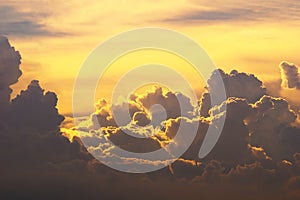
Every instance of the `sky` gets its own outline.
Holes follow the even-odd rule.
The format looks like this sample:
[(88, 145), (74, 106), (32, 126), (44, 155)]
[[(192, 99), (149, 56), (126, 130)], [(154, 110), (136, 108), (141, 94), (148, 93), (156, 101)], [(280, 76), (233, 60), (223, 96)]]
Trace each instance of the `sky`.
[[(235, 69), (254, 74), (264, 81), (278, 79), (280, 75), (278, 66), (282, 60), (286, 60), (295, 64), (300, 63), (298, 54), (299, 50), (299, 43), (296, 39), (300, 33), (300, 3), (296, 0), (281, 1), (277, 0), (269, 1), (260, 1), (256, 0), (249, 2), (228, 0), (224, 1), (192, 0), (176, 0), (171, 3), (165, 0), (147, 1), (129, 1), (69, 0), (62, 2), (57, 0), (51, 1), (44, 0), (38, 1), (31, 0), (17, 1), (9, 0), (0, 2), (0, 34), (9, 37), (10, 41), (22, 52), (22, 64), (21, 68), (24, 73), (18, 84), (14, 86), (14, 95), (25, 88), (30, 80), (44, 77), (42, 83), (48, 90), (55, 91), (61, 99), (58, 104), (60, 111), (69, 115), (72, 111), (72, 94), (73, 84), (81, 65), (93, 49), (106, 40), (113, 36), (122, 32), (144, 27), (157, 27), (171, 29), (182, 33), (192, 38), (204, 48), (217, 66), (227, 71)], [(111, 90), (108, 86), (103, 93), (107, 96)], [(123, 64), (121, 68), (128, 67)], [(119, 74), (115, 70), (114, 75)]]
[[(0, 0), (0, 199), (138, 199), (193, 199), (300, 200), (300, 60), (299, 56), (300, 44), (300, 2), (296, 0), (243, 1), (239, 0), (176, 0), (172, 1), (162, 0), (101, 1), (97, 0), (22, 0)], [(155, 27), (177, 31), (191, 38), (204, 48), (219, 69), (214, 70), (207, 81), (203, 79), (189, 61), (175, 54), (161, 50), (146, 49), (129, 52), (110, 63), (110, 67), (99, 82), (95, 97), (92, 101), (93, 111), (82, 109), (79, 116), (72, 116), (72, 94), (80, 94), (76, 102), (85, 104), (89, 98), (73, 89), (79, 71), (92, 51), (100, 44), (113, 36), (136, 28)], [(168, 84), (140, 85), (127, 99), (117, 98), (122, 103), (114, 104), (109, 101), (117, 83), (124, 78), (127, 82), (117, 85), (122, 93), (139, 82), (143, 83), (151, 77), (145, 67), (134, 71), (135, 66), (150, 64), (156, 78)], [(106, 51), (100, 60), (108, 59), (112, 52), (137, 43), (131, 39)], [(189, 81), (191, 88), (181, 83), (178, 75)], [(84, 92), (89, 85), (84, 76), (81, 83)], [(161, 66), (169, 66), (177, 71), (176, 76)], [(186, 51), (188, 55), (204, 58), (196, 52)], [(191, 43), (182, 43), (180, 50), (190, 47)], [(135, 72), (124, 77), (125, 71)], [(191, 96), (195, 90), (196, 100)], [(170, 42), (168, 37), (163, 44)]]

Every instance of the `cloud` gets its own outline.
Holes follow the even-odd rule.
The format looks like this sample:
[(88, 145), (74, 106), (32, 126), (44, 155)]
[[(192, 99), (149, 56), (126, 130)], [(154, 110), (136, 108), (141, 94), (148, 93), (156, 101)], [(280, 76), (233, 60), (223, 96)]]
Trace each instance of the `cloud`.
[(62, 32), (57, 32), (49, 29), (45, 24), (41, 23), (42, 19), (46, 17), (46, 15), (40, 15), (27, 12), (23, 12), (18, 10), (14, 7), (10, 6), (6, 5), (8, 6), (0, 6), (0, 35), (15, 36), (61, 36), (67, 34)]
[[(252, 74), (240, 73), (235, 70), (232, 71), (228, 74), (223, 71), (219, 69), (224, 85), (226, 92), (227, 98), (233, 97), (246, 99), (248, 103), (253, 103), (259, 100), (262, 96), (266, 94), (266, 89), (261, 81), (256, 77)], [(200, 115), (205, 116), (209, 116), (208, 112), (211, 107), (210, 98), (210, 94), (218, 95), (219, 84), (217, 82), (217, 74), (213, 73), (211, 77), (208, 81), (208, 92), (203, 94), (201, 100), (198, 105), (200, 105), (199, 110)], [(223, 102), (217, 102), (218, 105)]]
[[(299, 178), (300, 174), (299, 159), (299, 128), (291, 126), (297, 117), (284, 99), (266, 96), (262, 82), (252, 75), (234, 71), (229, 74), (223, 73), (228, 99), (212, 107), (203, 100), (199, 106), (207, 107), (207, 117), (193, 112), (196, 108), (191, 104), (188, 97), (157, 87), (143, 95), (133, 95), (129, 102), (119, 105), (110, 105), (104, 100), (100, 100), (97, 105), (97, 111), (90, 116), (82, 118), (79, 127), (71, 127), (72, 121), (69, 117), (65, 123), (65, 129), (71, 136), (73, 131), (82, 138), (73, 137), (72, 143), (58, 129), (63, 119), (56, 107), (58, 99), (55, 93), (44, 91), (37, 80), (32, 81), (26, 90), (22, 91), (15, 99), (9, 102), (10, 92), (3, 93), (6, 100), (0, 103), (7, 111), (0, 110), (0, 160), (1, 166), (0, 199), (99, 199), (99, 195), (105, 199), (182, 199), (188, 197), (192, 199), (255, 199), (299, 199)], [(91, 149), (103, 153), (106, 161), (117, 162), (128, 167), (134, 167), (133, 163), (138, 163), (144, 167), (163, 164), (164, 160), (146, 160), (117, 155), (115, 149), (107, 142), (110, 140), (125, 149), (135, 152), (148, 152), (163, 147), (173, 139), (180, 124), (184, 124), (186, 132), (176, 145), (182, 145), (192, 129), (199, 122), (196, 138), (185, 154), (170, 166), (155, 172), (144, 174), (124, 174), (111, 169), (94, 159), (81, 142), (90, 143)], [(6, 65), (0, 65), (1, 87), (7, 89), (19, 79), (20, 56), (5, 39), (0, 45), (0, 57)], [(227, 106), (225, 125), (221, 137), (216, 146), (208, 157), (200, 161), (197, 156), (207, 129), (208, 125), (221, 119), (225, 115), (223, 108)], [(161, 109), (150, 109), (158, 103), (164, 107), (166, 115), (154, 123), (150, 124)], [(124, 115), (128, 106), (130, 119), (123, 120), (119, 127), (114, 120), (114, 112), (118, 115)], [(213, 76), (205, 94), (204, 92), (202, 99), (209, 98), (210, 93), (215, 92)], [(176, 98), (181, 98), (188, 109), (182, 117)], [(150, 136), (146, 138), (135, 138), (131, 136)], [(103, 127), (95, 126), (96, 119)], [(169, 153), (167, 148), (164, 153)]]
[(293, 177), (289, 180), (288, 185), (289, 186), (287, 186), (291, 193), (291, 195), (290, 193), (291, 198), (298, 198), (300, 195), (300, 176), (295, 176), (297, 177)]
[(11, 116), (10, 123), (18, 127), (33, 127), (39, 130), (44, 130), (44, 131), (57, 129), (61, 123), (64, 119), (64, 116), (59, 115), (58, 111), (56, 107), (58, 99), (55, 93), (51, 92), (46, 92), (46, 94), (39, 84), (39, 81), (33, 80), (28, 86), (27, 90), (23, 91), (12, 100), (10, 108)]
[[(298, 151), (297, 146), (291, 142), (297, 140), (297, 134), (292, 133), (297, 130), (290, 125), (295, 122), (296, 116), (284, 99), (274, 98), (266, 95), (266, 89), (261, 81), (251, 74), (240, 73), (235, 70), (228, 74), (219, 69), (222, 76), (228, 98), (226, 102), (221, 102), (213, 108), (207, 103), (210, 95), (217, 91), (217, 85), (214, 81), (214, 72), (208, 83), (207, 92), (203, 94), (198, 115), (187, 113), (186, 118), (180, 116), (179, 107), (176, 101), (176, 94), (171, 92), (164, 92), (162, 88), (156, 87), (153, 91), (148, 91), (143, 95), (133, 95), (129, 103), (122, 106), (112, 106), (107, 104), (105, 100), (101, 100), (96, 111), (97, 119), (106, 121), (106, 125), (99, 131), (96, 126), (79, 127), (79, 130), (87, 131), (92, 127), (89, 132), (96, 132), (100, 135), (93, 141), (105, 144), (98, 147), (99, 150), (109, 152), (108, 157), (119, 157), (115, 153), (114, 155), (112, 146), (108, 145), (108, 140), (112, 140), (115, 144), (124, 149), (136, 152), (152, 151), (162, 147), (170, 142), (176, 135), (179, 125), (185, 124), (186, 130), (186, 137), (188, 138), (189, 133), (198, 122), (199, 125), (197, 134), (191, 146), (182, 156), (183, 159), (188, 160), (200, 161), (198, 157), (199, 150), (205, 136), (209, 123), (217, 123), (225, 113), (222, 113), (223, 107), (227, 107), (225, 123), (220, 139), (212, 151), (202, 162), (208, 162), (211, 160), (217, 160), (222, 162), (228, 167), (233, 167), (239, 164), (247, 164), (257, 160), (268, 166), (272, 165), (272, 163), (287, 159), (291, 160), (292, 156)], [(153, 121), (154, 115), (150, 116), (148, 112), (150, 107), (158, 104), (162, 105), (168, 114), (166, 118), (161, 121), (160, 129), (156, 129), (150, 122), (150, 117)], [(119, 127), (113, 121), (112, 108), (118, 109), (118, 113), (123, 113), (129, 104), (130, 119)], [(277, 152), (268, 141), (276, 140), (276, 133), (277, 129), (276, 126), (281, 126), (284, 128), (279, 131), (288, 132), (279, 137), (284, 141), (281, 146), (283, 151), (281, 156)], [(135, 139), (131, 136), (139, 136), (141, 135), (151, 137), (147, 139)], [(190, 106), (191, 113), (194, 109), (187, 98), (185, 103)], [(128, 159), (118, 158), (120, 162), (128, 163)], [(207, 108), (206, 115), (202, 115), (203, 107)], [(269, 134), (272, 139), (264, 139)], [(90, 137), (90, 134), (86, 134), (85, 140)], [(266, 118), (269, 120), (256, 120), (261, 118)], [(131, 163), (135, 161), (131, 157)], [(289, 141), (288, 145), (283, 143)], [(91, 142), (93, 139), (87, 139)], [(184, 140), (180, 142), (183, 144)]]
[[(251, 157), (250, 152), (248, 146), (249, 134), (246, 126), (243, 120), (249, 113), (251, 109), (246, 100), (237, 98), (232, 98), (232, 97), (222, 104), (226, 104), (227, 107), (225, 123), (220, 137), (216, 145), (212, 151), (207, 157), (208, 160), (211, 159), (222, 161), (228, 163), (226, 164), (235, 165), (238, 163), (245, 163), (249, 162)], [(215, 111), (213, 107), (210, 112), (211, 112), (211, 117), (218, 117), (218, 111)]]
[(268, 96), (264, 96), (257, 102), (253, 106), (253, 113), (249, 117), (246, 123), (251, 134), (251, 143), (253, 146), (262, 147), (269, 156), (276, 161), (279, 161), (285, 159), (292, 160), (294, 154), (300, 151), (299, 146), (294, 142), (300, 139), (299, 129), (291, 126), (291, 125), (296, 119), (296, 115), (290, 108), (287, 102), (283, 99), (277, 98), (273, 98)]
[[(64, 179), (62, 177), (69, 179), (64, 184), (71, 184), (72, 172), (84, 173), (88, 172), (88, 163), (93, 160), (92, 156), (84, 148), (80, 140), (74, 139), (72, 143), (59, 132), (59, 126), (63, 119), (56, 108), (57, 100), (56, 94), (52, 92), (46, 92), (40, 87), (39, 82), (35, 80), (30, 83), (27, 89), (23, 91), (14, 99), (10, 102), (10, 95), (11, 91), (9, 88), (12, 84), (16, 83), (21, 74), (20, 67), (21, 55), (11, 46), (6, 38), (0, 37), (0, 72), (1, 78), (0, 86), (1, 90), (0, 113), (0, 158), (2, 178), (0, 182), (0, 199), (7, 199), (24, 198), (35, 199), (44, 194), (31, 193), (30, 187), (34, 185), (46, 193), (50, 190), (47, 187), (47, 181), (58, 184)], [(12, 187), (11, 183), (17, 184)], [(26, 179), (26, 184), (22, 181)]]
[(253, 15), (254, 11), (249, 9), (245, 9), (229, 8), (231, 9), (223, 10), (208, 10), (210, 11), (202, 10), (196, 10), (187, 12), (177, 16), (164, 19), (163, 21), (168, 22), (174, 23), (183, 22), (193, 22), (208, 21), (212, 22), (223, 21), (230, 21), (243, 20), (248, 19), (249, 15)]
[[(154, 87), (153, 90), (143, 95), (139, 96), (132, 95), (131, 100), (141, 104), (144, 108), (151, 112), (153, 120), (154, 119), (156, 119), (163, 115), (161, 109), (157, 108), (156, 110), (155, 105), (159, 105), (163, 108), (166, 113), (166, 119), (171, 119), (169, 118), (175, 119), (181, 116), (186, 117), (191, 117), (193, 109), (193, 107), (191, 103), (189, 98), (180, 93), (176, 93), (163, 91), (164, 90), (160, 87)], [(165, 119), (161, 119), (153, 123), (158, 125), (160, 122), (164, 120)], [(180, 105), (180, 102), (183, 102), (183, 105)], [(183, 111), (179, 108), (185, 108)]]
[[(94, 126), (78, 127), (78, 130), (83, 131), (81, 138), (92, 146), (94, 150), (105, 152), (105, 160), (111, 162), (116, 162), (120, 165), (133, 168), (135, 162), (146, 167), (150, 165), (158, 165), (162, 164), (160, 160), (142, 160), (118, 155), (112, 146), (107, 143), (109, 139), (122, 148), (135, 152), (149, 152), (168, 144), (176, 134), (180, 123), (187, 127), (186, 136), (195, 124), (199, 123), (197, 134), (192, 144), (180, 159), (167, 168), (149, 174), (150, 183), (153, 177), (158, 185), (169, 179), (173, 180), (173, 188), (177, 184), (189, 184), (191, 188), (201, 186), (206, 187), (209, 182), (215, 189), (221, 187), (227, 187), (225, 199), (243, 197), (243, 192), (257, 192), (261, 198), (283, 199), (288, 197), (292, 192), (284, 187), (291, 178), (298, 175), (297, 169), (299, 145), (297, 145), (299, 129), (291, 125), (296, 120), (296, 116), (285, 99), (266, 96), (266, 89), (261, 81), (251, 74), (240, 73), (234, 70), (228, 74), (221, 71), (228, 97), (227, 101), (223, 102), (211, 108), (204, 99), (208, 99), (211, 93), (217, 91), (213, 76), (209, 81), (207, 91), (203, 95), (200, 107), (204, 106), (208, 110), (205, 115), (193, 113), (183, 117), (178, 114), (175, 98), (176, 94), (170, 91), (165, 93), (162, 88), (157, 88), (142, 95), (133, 95), (127, 105), (114, 107), (122, 113), (129, 104), (131, 120), (118, 127), (115, 123), (109, 123), (100, 129), (88, 129), (88, 127), (98, 128)], [(226, 113), (221, 112), (225, 104), (227, 108), (225, 123), (220, 139), (210, 154), (204, 160), (199, 160), (198, 154), (209, 123), (216, 122)], [(160, 129), (155, 129), (150, 122), (149, 107), (161, 103), (169, 114), (161, 123)], [(112, 110), (113, 106), (109, 105), (102, 99), (96, 112), (101, 120), (113, 119)], [(152, 136), (145, 139), (131, 137), (135, 135)], [(276, 195), (267, 195), (270, 190), (279, 191)], [(264, 187), (267, 182), (271, 186), (268, 188)], [(257, 191), (257, 185), (264, 190)], [(195, 192), (190, 191), (189, 195), (196, 195)], [(176, 200), (175, 192), (171, 196)], [(192, 105), (190, 111), (195, 109)], [(184, 101), (189, 105), (188, 100)], [(212, 194), (207, 195), (212, 198)], [(96, 137), (96, 140), (91, 137)]]
[[(0, 37), (0, 74), (1, 78), (0, 87), (4, 92), (1, 93), (0, 131), (1, 138), (1, 152), (4, 152), (0, 158), (5, 160), (1, 165), (3, 166), (10, 163), (15, 163), (14, 159), (17, 158), (17, 162), (25, 162), (31, 165), (36, 162), (48, 162), (51, 160), (59, 160), (64, 156), (67, 161), (75, 152), (80, 156), (81, 149), (78, 141), (72, 144), (58, 132), (59, 126), (64, 119), (58, 112), (56, 107), (58, 99), (55, 93), (51, 92), (45, 92), (40, 86), (38, 80), (33, 80), (29, 85), (27, 89), (23, 91), (15, 98), (10, 101), (10, 91), (9, 86), (17, 82), (21, 74), (20, 68), (21, 60), (20, 54), (11, 46), (6, 38)], [(48, 154), (43, 155), (46, 151)], [(19, 165), (13, 166), (18, 167)]]
[(0, 104), (4, 104), (9, 102), (10, 98), (11, 91), (10, 86), (11, 85), (17, 82), (22, 73), (20, 69), (19, 70), (19, 66), (21, 63), (21, 57), (18, 51), (15, 50), (10, 44), (7, 39), (7, 38), (0, 36), (0, 53), (1, 51), (0, 58), (0, 94), (1, 92), (0, 100)]
[(150, 120), (148, 115), (146, 113), (142, 112), (136, 112), (136, 114), (135, 112), (133, 116), (132, 120), (133, 118), (133, 123), (139, 126), (145, 126), (149, 124), (150, 124), (151, 120)]
[(300, 89), (300, 82), (298, 68), (296, 65), (283, 61), (279, 66), (281, 70), (282, 87), (285, 88), (294, 89), (292, 88)]
[(249, 2), (228, 0), (225, 5), (223, 1), (216, 0), (218, 1), (190, 1), (192, 9), (187, 9), (174, 13), (170, 14), (170, 16), (158, 21), (161, 21), (171, 23), (197, 23), (204, 22), (215, 23), (238, 22), (253, 22), (281, 20), (284, 21), (296, 21), (300, 19), (300, 16), (298, 12), (300, 8), (299, 2), (295, 0), (290, 0), (285, 2), (274, 0), (276, 1), (271, 1), (263, 2), (256, 0)]
[(53, 130), (58, 129), (58, 127), (64, 118), (58, 114), (56, 107), (58, 101), (56, 94), (49, 92), (44, 94), (44, 90), (39, 85), (39, 81), (32, 81), (27, 90), (23, 91), (14, 99), (10, 102), (11, 91), (10, 86), (17, 82), (22, 73), (20, 69), (21, 59), (20, 53), (13, 48), (5, 37), (0, 37), (0, 90), (1, 94), (0, 99), (0, 106), (2, 111), (0, 117), (1, 124), (7, 124), (4, 126), (12, 126), (16, 128), (25, 127), (33, 127), (40, 130)]

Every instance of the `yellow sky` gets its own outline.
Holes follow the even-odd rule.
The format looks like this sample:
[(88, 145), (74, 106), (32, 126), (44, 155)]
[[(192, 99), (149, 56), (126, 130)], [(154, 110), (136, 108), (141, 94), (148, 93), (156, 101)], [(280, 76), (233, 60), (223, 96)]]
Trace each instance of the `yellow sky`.
[[(59, 108), (62, 113), (71, 113), (73, 82), (81, 65), (92, 50), (103, 41), (119, 33), (137, 28), (148, 27), (156, 27), (172, 29), (180, 32), (194, 39), (206, 50), (215, 63), (226, 71), (233, 69), (256, 74), (259, 78), (265, 81), (280, 78), (278, 65), (283, 59), (300, 65), (299, 51), (300, 47), (300, 42), (298, 38), (300, 34), (300, 3), (296, 0), (278, 1), (280, 0), (262, 1), (255, 0), (250, 2), (226, 0), (211, 1), (207, 0), (177, 0), (173, 1), (161, 0), (148, 1), (142, 0), (121, 1), (79, 0), (62, 1), (58, 0), (29, 0), (19, 1), (9, 0), (5, 2), (1, 2), (0, 9), (9, 10), (6, 14), (0, 14), (0, 26), (7, 27), (6, 32), (0, 29), (0, 33), (6, 35), (14, 46), (20, 51), (23, 59), (22, 69), (24, 73), (18, 84), (14, 86), (14, 95), (21, 89), (25, 88), (31, 79), (39, 79), (43, 87), (47, 90), (55, 91), (59, 96)], [(21, 27), (15, 27), (14, 22), (22, 22), (27, 26)], [(127, 60), (128, 65), (134, 64)], [(112, 90), (109, 85), (107, 91)], [(115, 76), (118, 72), (112, 72)]]

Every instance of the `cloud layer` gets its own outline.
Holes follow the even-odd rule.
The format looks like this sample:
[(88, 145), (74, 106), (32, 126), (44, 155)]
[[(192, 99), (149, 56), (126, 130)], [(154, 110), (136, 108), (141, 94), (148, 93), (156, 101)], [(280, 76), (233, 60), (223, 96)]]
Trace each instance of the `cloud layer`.
[[(26, 90), (22, 91), (16, 98), (10, 101), (10, 85), (16, 82), (20, 76), (20, 55), (9, 43), (6, 38), (1, 38), (0, 51), (1, 101), (0, 120), (0, 161), (1, 165), (0, 198), (5, 199), (117, 199), (181, 199), (185, 198), (194, 199), (298, 199), (300, 178), (300, 129), (293, 125), (297, 122), (297, 116), (285, 99), (269, 96), (263, 83), (253, 75), (239, 72), (235, 70), (228, 74), (219, 69), (224, 81), (228, 99), (215, 105), (210, 105), (209, 96), (217, 92), (213, 74), (208, 84), (207, 89), (200, 100), (198, 106), (193, 106), (187, 96), (157, 87), (141, 95), (133, 94), (128, 102), (120, 105), (111, 105), (102, 99), (97, 103), (97, 111), (87, 118), (83, 118), (80, 126), (72, 127), (68, 121), (63, 134), (58, 130), (63, 118), (56, 108), (58, 99), (55, 93), (43, 91), (37, 80), (33, 80)], [(176, 162), (158, 171), (146, 174), (124, 174), (108, 168), (93, 158), (81, 143), (89, 144), (91, 152), (99, 152), (107, 162), (117, 162), (120, 166), (133, 167), (135, 162), (146, 167), (153, 165), (162, 165), (163, 160), (147, 160), (118, 155), (114, 147), (107, 141), (111, 141), (120, 147), (135, 152), (149, 152), (164, 147), (173, 140), (181, 123), (187, 128), (184, 137), (176, 143), (179, 147), (184, 144), (195, 124), (199, 124), (193, 144)], [(224, 115), (223, 108), (227, 107), (225, 124), (220, 139), (211, 153), (205, 158), (200, 160), (197, 155), (209, 124), (218, 122)], [(114, 114), (123, 115), (128, 106), (131, 119), (122, 121), (120, 126), (115, 125)], [(189, 109), (182, 117), (176, 98), (182, 98)], [(157, 104), (161, 105), (166, 111), (164, 117), (153, 119), (161, 115), (161, 108), (152, 106)], [(169, 149), (165, 148), (166, 155), (170, 153)], [(101, 124), (101, 129), (96, 123)]]
[(296, 0), (289, 0), (284, 2), (276, 0), (269, 1), (263, 2), (256, 0), (250, 2), (240, 1), (227, 0), (225, 5), (223, 1), (218, 0), (216, 1), (207, 1), (191, 1), (194, 9), (188, 9), (184, 11), (177, 13), (162, 20), (162, 21), (166, 22), (175, 23), (197, 23), (204, 22), (215, 23), (238, 22), (249, 22), (270, 21), (279, 20), (286, 21), (290, 20), (295, 21), (299, 20), (300, 16), (299, 17), (300, 3)]

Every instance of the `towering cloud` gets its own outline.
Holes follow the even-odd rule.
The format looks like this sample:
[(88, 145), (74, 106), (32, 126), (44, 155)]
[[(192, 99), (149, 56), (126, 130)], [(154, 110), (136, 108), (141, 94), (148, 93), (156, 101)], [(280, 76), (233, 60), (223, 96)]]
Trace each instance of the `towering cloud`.
[(0, 36), (0, 89), (0, 105), (6, 104), (8, 103), (10, 98), (11, 90), (9, 86), (17, 82), (22, 73), (20, 69), (19, 70), (19, 66), (21, 62), (21, 57), (18, 51), (15, 50), (10, 44), (7, 38)]
[(11, 119), (10, 123), (18, 127), (33, 127), (37, 129), (46, 131), (56, 129), (61, 123), (64, 119), (64, 117), (58, 114), (58, 110), (56, 109), (57, 101), (58, 100), (56, 94), (52, 92), (45, 92), (40, 86), (38, 81), (34, 79), (30, 84), (26, 90), (21, 92), (15, 99), (13, 99), (10, 107)]
[[(58, 184), (65, 179), (69, 180), (56, 188), (63, 187), (69, 184), (72, 177), (68, 170), (79, 173), (87, 173), (88, 163), (92, 158), (83, 147), (80, 140), (76, 139), (72, 143), (59, 132), (59, 126), (65, 117), (59, 115), (56, 105), (58, 99), (55, 93), (51, 92), (45, 92), (40, 86), (37, 80), (32, 81), (26, 90), (22, 91), (16, 98), (10, 101), (10, 96), (11, 92), (10, 85), (16, 83), (21, 74), (20, 66), (21, 62), (21, 55), (11, 46), (6, 38), (0, 36), (0, 161), (1, 165), (0, 196), (1, 199), (13, 199), (26, 198), (31, 199), (44, 198), (43, 196), (48, 193), (51, 195), (50, 188), (51, 183)], [(61, 192), (57, 192), (56, 195), (61, 195), (60, 199), (66, 198)], [(39, 190), (44, 192), (37, 194)], [(25, 184), (24, 180), (27, 180)]]
[[(266, 89), (261, 81), (252, 74), (240, 73), (238, 71), (234, 70), (227, 74), (223, 70), (219, 69), (221, 75), (223, 80), (227, 98), (234, 97), (246, 99), (248, 103), (254, 103), (259, 100), (262, 96), (266, 94)], [(211, 77), (208, 81), (208, 93), (204, 93), (200, 102), (200, 114), (204, 116), (208, 116), (208, 112), (211, 107), (210, 104), (210, 96), (218, 92), (219, 85), (217, 82), (216, 73), (213, 73)], [(217, 102), (220, 104), (221, 102)]]
[(282, 87), (287, 88), (293, 88), (300, 89), (300, 82), (298, 68), (296, 65), (283, 61), (279, 66), (281, 70)]

